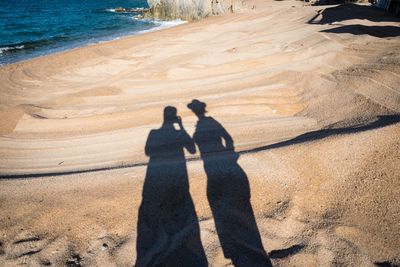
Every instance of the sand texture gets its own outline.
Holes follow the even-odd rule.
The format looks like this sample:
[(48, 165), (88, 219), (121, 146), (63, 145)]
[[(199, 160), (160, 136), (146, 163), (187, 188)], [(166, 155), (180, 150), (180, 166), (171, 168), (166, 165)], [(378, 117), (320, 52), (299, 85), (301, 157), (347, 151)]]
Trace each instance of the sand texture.
[[(400, 266), (400, 19), (366, 5), (305, 6), (299, 1), (255, 1), (255, 9), (189, 23), (169, 29), (91, 46), (1, 67), (0, 74), (0, 265), (103, 266), (201, 266), (268, 266), (270, 262), (275, 266)], [(173, 129), (172, 124), (163, 124), (163, 109), (168, 106), (175, 106), (186, 131)], [(206, 117), (199, 119), (187, 106), (195, 98), (206, 104)]]

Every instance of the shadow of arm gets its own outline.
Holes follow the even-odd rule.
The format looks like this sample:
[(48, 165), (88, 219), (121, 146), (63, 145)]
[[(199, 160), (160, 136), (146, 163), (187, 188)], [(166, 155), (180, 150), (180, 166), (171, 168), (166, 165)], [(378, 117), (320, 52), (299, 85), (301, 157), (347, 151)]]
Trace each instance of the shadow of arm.
[(153, 154), (154, 147), (153, 140), (153, 136), (154, 134), (153, 129), (149, 134), (146, 142), (145, 149), (145, 155), (149, 157)]
[(234, 150), (234, 143), (233, 139), (230, 135), (222, 125), (220, 125), (220, 129), (222, 138), (225, 140), (225, 146), (227, 150)]
[(187, 130), (182, 129), (182, 132), (184, 136), (184, 147), (187, 149), (189, 153), (194, 154), (196, 153), (196, 147), (194, 141), (189, 135), (186, 131)]

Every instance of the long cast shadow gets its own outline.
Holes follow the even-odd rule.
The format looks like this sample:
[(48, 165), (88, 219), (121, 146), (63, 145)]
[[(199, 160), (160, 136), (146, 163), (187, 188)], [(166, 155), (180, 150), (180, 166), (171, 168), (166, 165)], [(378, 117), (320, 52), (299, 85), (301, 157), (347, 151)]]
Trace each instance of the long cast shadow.
[[(189, 267), (196, 266), (207, 266), (207, 260), (201, 242), (199, 225), (193, 202), (190, 195), (186, 163), (184, 152), (185, 147), (192, 155), (196, 151), (194, 143), (183, 127), (180, 119), (177, 115), (177, 110), (173, 107), (165, 107), (164, 112), (164, 121), (161, 128), (151, 131), (146, 142), (145, 151), (146, 155), (150, 157), (147, 169), (142, 196), (142, 202), (139, 209), (137, 232), (137, 254), (136, 267), (161, 266), (185, 266)], [(179, 125), (179, 129), (175, 129), (174, 124)]]
[(376, 120), (368, 124), (364, 125), (343, 128), (323, 129), (305, 133), (289, 140), (284, 141), (247, 150), (241, 152), (241, 154), (253, 153), (292, 145), (308, 142), (314, 141), (326, 138), (330, 136), (357, 133), (380, 128), (395, 124), (400, 122), (400, 115), (382, 115), (384, 116), (379, 116)]
[(232, 261), (233, 265), (238, 267), (259, 266), (272, 266), (269, 258), (264, 249), (254, 215), (250, 200), (251, 195), (250, 192), (249, 182), (246, 174), (237, 162), (239, 155), (235, 152), (233, 139), (220, 123), (213, 118), (205, 115), (205, 110), (206, 104), (198, 100), (193, 100), (188, 106), (196, 115), (198, 119), (195, 132), (193, 138), (199, 148), (204, 167), (207, 177), (207, 197), (211, 208), (215, 223), (218, 236), (223, 250), (224, 256)]
[[(386, 12), (373, 6), (368, 6), (355, 4), (351, 3), (348, 3), (327, 8), (320, 11), (312, 18), (308, 22), (308, 24), (329, 24), (341, 22), (348, 20), (352, 20), (356, 19), (365, 20), (376, 22), (399, 22), (400, 18)], [(316, 18), (322, 16), (321, 20), (317, 21)]]
[(400, 27), (392, 26), (368, 26), (356, 24), (354, 25), (346, 25), (338, 27), (331, 29), (322, 30), (321, 32), (327, 32), (340, 34), (341, 33), (350, 33), (354, 35), (368, 35), (376, 37), (381, 38), (395, 37), (400, 36)]
[[(318, 24), (322, 25), (335, 23), (335, 25), (347, 20), (355, 20), (353, 19), (366, 20), (376, 22), (400, 22), (400, 18), (384, 11), (373, 6), (366, 6), (348, 3), (327, 8), (320, 11), (313, 18), (308, 21), (308, 24)], [(356, 24), (352, 25), (344, 25), (342, 24), (335, 28), (323, 30), (320, 32), (327, 32), (340, 34), (343, 33), (349, 33), (355, 35), (360, 35), (364, 34), (380, 38), (395, 37), (400, 36), (400, 32), (399, 27), (393, 26), (369, 26)], [(316, 19), (322, 17), (319, 21)]]

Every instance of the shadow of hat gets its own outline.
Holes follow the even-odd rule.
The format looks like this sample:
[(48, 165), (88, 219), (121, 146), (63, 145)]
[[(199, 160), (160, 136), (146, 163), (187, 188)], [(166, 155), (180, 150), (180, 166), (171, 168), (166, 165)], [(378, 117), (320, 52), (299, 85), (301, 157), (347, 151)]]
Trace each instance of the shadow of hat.
[(193, 99), (192, 102), (187, 105), (187, 107), (193, 111), (193, 112), (197, 114), (201, 113), (205, 113), (206, 103), (200, 101), (196, 99)]

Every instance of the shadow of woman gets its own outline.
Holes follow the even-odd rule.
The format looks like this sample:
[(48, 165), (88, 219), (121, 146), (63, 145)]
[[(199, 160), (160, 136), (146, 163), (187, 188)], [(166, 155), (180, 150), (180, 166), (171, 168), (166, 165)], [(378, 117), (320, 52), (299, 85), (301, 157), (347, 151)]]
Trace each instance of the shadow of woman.
[[(189, 190), (188, 177), (184, 152), (184, 147), (191, 153), (195, 153), (196, 149), (193, 141), (184, 129), (175, 107), (168, 106), (164, 110), (164, 121), (160, 129), (151, 130), (146, 143), (145, 150), (146, 155), (150, 157), (143, 189), (141, 205), (139, 209), (137, 245), (137, 258), (135, 266), (139, 267), (146, 266), (207, 266), (207, 260), (201, 243), (199, 225), (193, 202)], [(174, 125), (179, 124), (179, 130), (175, 129)]]
[(239, 156), (234, 150), (234, 143), (232, 138), (222, 125), (213, 118), (205, 116), (205, 111), (206, 104), (198, 100), (193, 100), (188, 106), (195, 114), (198, 118), (198, 120), (193, 138), (199, 149), (207, 177), (207, 196), (215, 222), (217, 232), (223, 251), (225, 257), (231, 259), (234, 266), (246, 267), (251, 266), (272, 266), (268, 256), (264, 250), (250, 201), (250, 191), (248, 179), (246, 174), (237, 162)]

